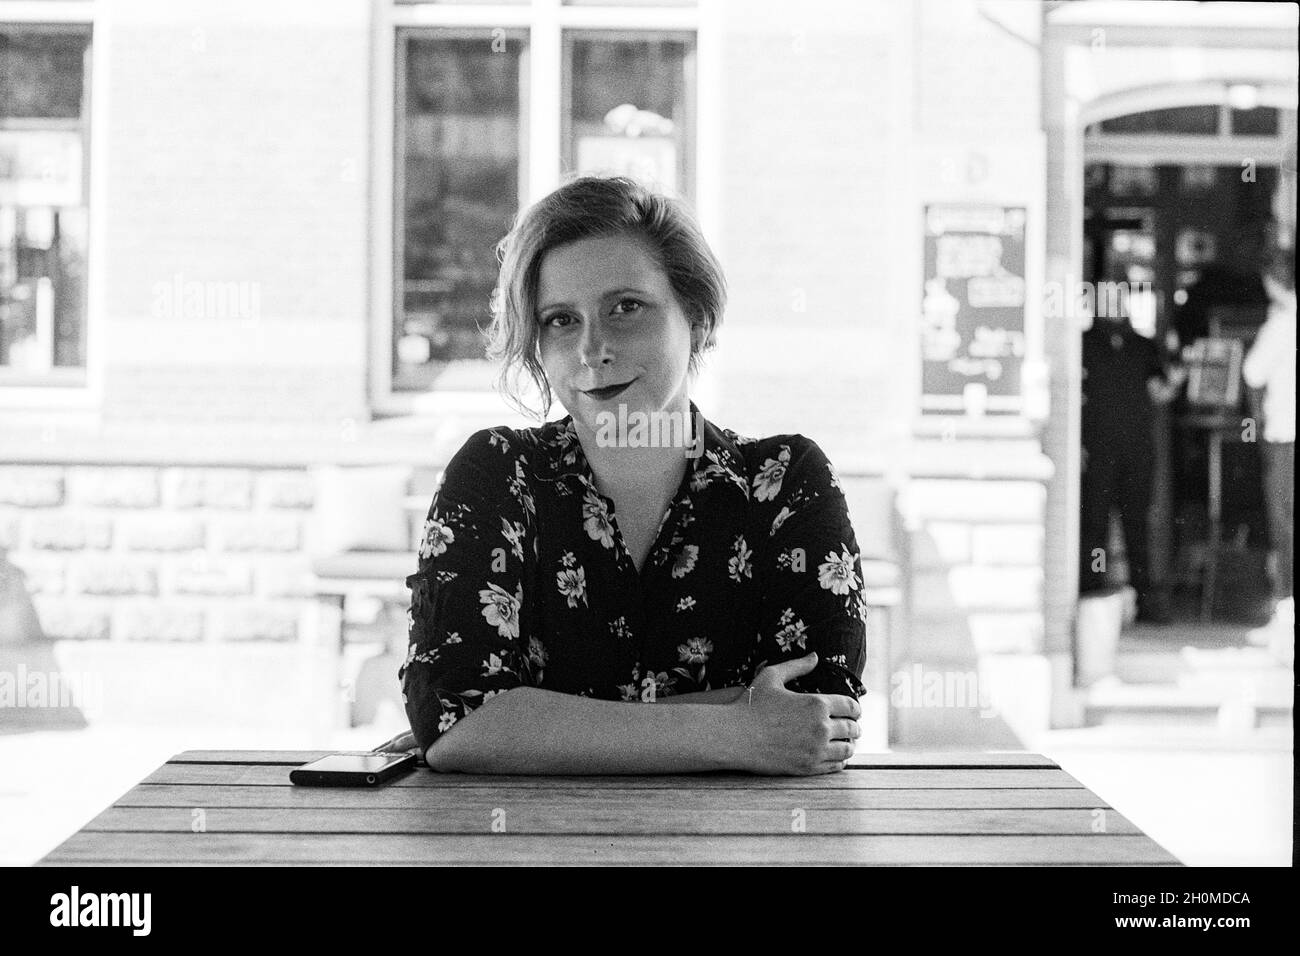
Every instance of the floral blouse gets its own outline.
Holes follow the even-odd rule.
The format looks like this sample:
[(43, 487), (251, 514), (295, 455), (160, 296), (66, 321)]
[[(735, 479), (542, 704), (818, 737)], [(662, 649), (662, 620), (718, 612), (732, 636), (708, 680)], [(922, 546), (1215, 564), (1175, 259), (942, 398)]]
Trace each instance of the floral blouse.
[(840, 483), (828, 459), (814, 441), (798, 434), (752, 439), (706, 421), (691, 402), (692, 419), (703, 427), (702, 453), (692, 459), (639, 572), (621, 537), (612, 500), (599, 492), (570, 416), (529, 429), (493, 428), (475, 432), (447, 465), (424, 524), (417, 571), (405, 580), (411, 592), (408, 654), (398, 673), (413, 733), (422, 753), (445, 731), (492, 696), (522, 685), (614, 701), (651, 702), (663, 696), (747, 685), (761, 666), (818, 652), (818, 668), (786, 686), (795, 691), (862, 696), (866, 613), (860, 557)]

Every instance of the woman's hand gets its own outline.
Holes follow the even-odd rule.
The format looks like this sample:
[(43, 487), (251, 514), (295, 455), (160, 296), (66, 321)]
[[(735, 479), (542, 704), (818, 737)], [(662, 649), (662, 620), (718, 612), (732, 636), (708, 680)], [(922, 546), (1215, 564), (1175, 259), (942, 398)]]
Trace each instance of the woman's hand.
[(855, 750), (855, 740), (862, 734), (858, 722), (861, 712), (860, 704), (849, 696), (795, 693), (786, 689), (786, 683), (813, 671), (817, 664), (817, 653), (811, 652), (804, 657), (764, 667), (754, 678), (750, 690), (728, 706), (740, 730), (740, 769), (760, 774), (781, 775), (814, 775), (842, 770)]

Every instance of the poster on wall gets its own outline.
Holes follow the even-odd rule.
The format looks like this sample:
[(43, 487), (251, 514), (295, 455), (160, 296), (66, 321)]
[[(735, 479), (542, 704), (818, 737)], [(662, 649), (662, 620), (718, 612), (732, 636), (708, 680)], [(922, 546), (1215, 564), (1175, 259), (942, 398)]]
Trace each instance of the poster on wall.
[(925, 207), (924, 264), (921, 335), (922, 367), (922, 412), (930, 414), (1017, 414), (1022, 411), (1021, 376), (1025, 350), (1025, 207), (933, 203)]

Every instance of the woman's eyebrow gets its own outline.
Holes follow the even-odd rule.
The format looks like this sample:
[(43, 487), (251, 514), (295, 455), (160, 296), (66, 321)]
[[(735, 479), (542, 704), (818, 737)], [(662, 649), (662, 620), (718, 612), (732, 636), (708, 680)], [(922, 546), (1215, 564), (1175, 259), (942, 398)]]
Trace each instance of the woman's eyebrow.
[[(625, 286), (612, 289), (602, 293), (600, 297), (602, 301), (607, 300), (613, 297), (630, 293), (648, 298), (652, 298), (652, 293), (636, 287)], [(557, 308), (573, 308), (572, 304), (568, 302), (546, 303), (538, 307), (538, 312), (542, 313)]]

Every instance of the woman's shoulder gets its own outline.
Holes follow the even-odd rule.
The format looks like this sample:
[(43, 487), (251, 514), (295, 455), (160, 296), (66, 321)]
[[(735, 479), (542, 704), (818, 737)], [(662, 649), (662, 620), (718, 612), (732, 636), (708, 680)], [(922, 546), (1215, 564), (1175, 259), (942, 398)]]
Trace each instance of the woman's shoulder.
[(539, 426), (523, 427), (501, 424), (482, 428), (469, 435), (452, 458), (465, 457), (480, 459), (505, 459), (520, 456), (530, 458), (540, 446), (555, 444), (565, 436), (559, 422), (546, 422)]
[(837, 475), (827, 455), (814, 439), (801, 433), (781, 433), (758, 437), (744, 435), (723, 427), (722, 432), (735, 446), (744, 461), (750, 484), (752, 497), (759, 502), (789, 503), (791, 499), (807, 499), (841, 487)]
[(824, 452), (814, 439), (801, 433), (780, 433), (758, 437), (746, 435), (725, 427), (720, 430), (734, 445), (747, 464), (757, 463), (760, 467), (770, 460), (783, 461), (804, 466), (827, 460)]
[(523, 427), (503, 424), (482, 428), (471, 434), (449, 460), (444, 470), (444, 475), (468, 474), (478, 476), (501, 477), (527, 484), (534, 478), (552, 477), (561, 469), (573, 466), (578, 453), (576, 433), (565, 420), (549, 421), (537, 426)]

